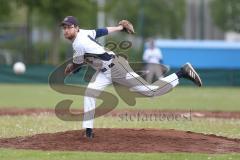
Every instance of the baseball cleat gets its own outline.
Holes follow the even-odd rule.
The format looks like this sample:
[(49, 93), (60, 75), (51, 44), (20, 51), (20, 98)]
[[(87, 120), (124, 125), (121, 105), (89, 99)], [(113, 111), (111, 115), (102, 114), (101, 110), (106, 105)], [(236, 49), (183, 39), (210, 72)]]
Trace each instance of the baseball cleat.
[(183, 74), (183, 78), (189, 79), (190, 80), (196, 84), (196, 85), (200, 87), (202, 86), (202, 82), (200, 77), (196, 71), (195, 70), (190, 63), (186, 63), (185, 65), (181, 67), (181, 70)]
[(94, 136), (93, 129), (91, 128), (86, 128), (85, 135), (83, 136), (90, 139), (94, 138)]

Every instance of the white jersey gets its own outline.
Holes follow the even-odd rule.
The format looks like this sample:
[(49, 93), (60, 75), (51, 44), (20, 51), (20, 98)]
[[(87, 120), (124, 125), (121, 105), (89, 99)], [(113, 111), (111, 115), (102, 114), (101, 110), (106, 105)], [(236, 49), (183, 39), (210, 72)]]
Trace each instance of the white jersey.
[(152, 48), (147, 48), (149, 49), (146, 49), (143, 55), (143, 60), (148, 63), (152, 63), (159, 64), (160, 60), (162, 60), (163, 57), (161, 52), (160, 49), (156, 48), (150, 49)]
[(103, 54), (103, 53), (107, 52), (110, 54), (114, 54), (113, 52), (109, 51), (108, 51), (95, 40), (96, 36), (96, 30), (86, 30), (80, 29), (75, 39), (72, 44), (74, 52), (73, 59), (73, 63), (79, 64), (83, 63), (84, 59), (84, 57), (83, 57), (86, 53), (91, 54), (95, 54), (95, 55), (99, 54)]

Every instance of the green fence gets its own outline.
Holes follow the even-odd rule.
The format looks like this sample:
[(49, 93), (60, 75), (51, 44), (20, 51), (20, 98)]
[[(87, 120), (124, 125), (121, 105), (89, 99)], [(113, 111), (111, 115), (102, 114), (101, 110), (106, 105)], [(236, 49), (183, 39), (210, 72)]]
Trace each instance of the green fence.
[[(202, 80), (204, 86), (240, 86), (240, 70), (232, 69), (200, 69), (202, 70), (198, 70), (198, 74), (199, 73)], [(183, 80), (181, 81), (183, 85), (189, 85), (190, 83), (189, 81)], [(171, 70), (171, 72), (177, 71), (175, 70)]]
[[(21, 75), (17, 75), (13, 73), (12, 67), (8, 66), (0, 66), (0, 83), (48, 83), (48, 78), (51, 73), (55, 68), (55, 67), (47, 65), (30, 65), (32, 66), (27, 66), (27, 70), (25, 74)], [(240, 70), (230, 69), (219, 69), (203, 70), (198, 70), (198, 71), (202, 79), (205, 86), (240, 86)], [(66, 82), (69, 83), (78, 84), (86, 82), (88, 78), (83, 78), (86, 72), (85, 68), (78, 73), (78, 74), (71, 76), (66, 79)], [(181, 81), (183, 85), (187, 85), (191, 84), (190, 82), (183, 80), (181, 80)], [(178, 70), (172, 69), (170, 73), (177, 71)], [(89, 73), (87, 77), (91, 77), (89, 75)]]

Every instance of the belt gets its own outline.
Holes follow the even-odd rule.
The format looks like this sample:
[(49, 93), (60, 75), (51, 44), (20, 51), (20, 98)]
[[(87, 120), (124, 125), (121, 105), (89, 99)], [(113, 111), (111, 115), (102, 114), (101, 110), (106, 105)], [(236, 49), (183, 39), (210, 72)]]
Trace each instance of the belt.
[(92, 57), (106, 61), (108, 61), (116, 57), (115, 56), (115, 55), (107, 53), (106, 51), (105, 53), (101, 54), (95, 54), (89, 53), (85, 53), (84, 58), (91, 57)]
[[(103, 68), (99, 71), (104, 72), (105, 72), (109, 69), (106, 68)], [(110, 68), (111, 68), (116, 64), (112, 63), (107, 66)]]

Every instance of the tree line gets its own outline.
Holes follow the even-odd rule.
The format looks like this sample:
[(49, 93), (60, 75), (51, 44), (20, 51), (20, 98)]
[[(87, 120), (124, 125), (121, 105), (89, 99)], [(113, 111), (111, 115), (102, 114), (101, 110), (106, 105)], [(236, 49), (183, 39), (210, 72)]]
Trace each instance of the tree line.
[[(37, 26), (47, 28), (50, 32), (51, 40), (49, 46), (49, 55), (47, 64), (58, 64), (60, 59), (60, 48), (61, 38), (60, 40), (61, 30), (59, 24), (64, 17), (68, 15), (73, 15), (77, 17), (80, 23), (80, 28), (91, 28), (93, 29), (97, 27), (97, 17), (98, 5), (97, 0), (17, 0), (0, 0), (0, 24), (11, 23), (19, 20), (26, 24), (29, 45), (24, 55), (27, 63), (34, 61), (34, 54), (29, 54), (34, 52), (34, 47), (32, 47), (32, 41), (31, 36), (33, 27)], [(138, 35), (144, 38), (155, 36), (165, 38), (173, 38), (173, 39), (181, 37), (183, 33), (184, 22), (186, 17), (186, 0), (110, 0), (105, 0), (105, 6), (103, 9), (106, 16), (106, 22), (111, 21), (116, 22), (122, 19), (127, 19), (131, 21), (135, 27)], [(240, 32), (239, 26), (240, 26), (240, 0), (212, 0), (210, 4), (213, 20), (218, 27), (224, 31), (232, 30)], [(21, 10), (21, 14), (17, 15), (15, 14)]]

